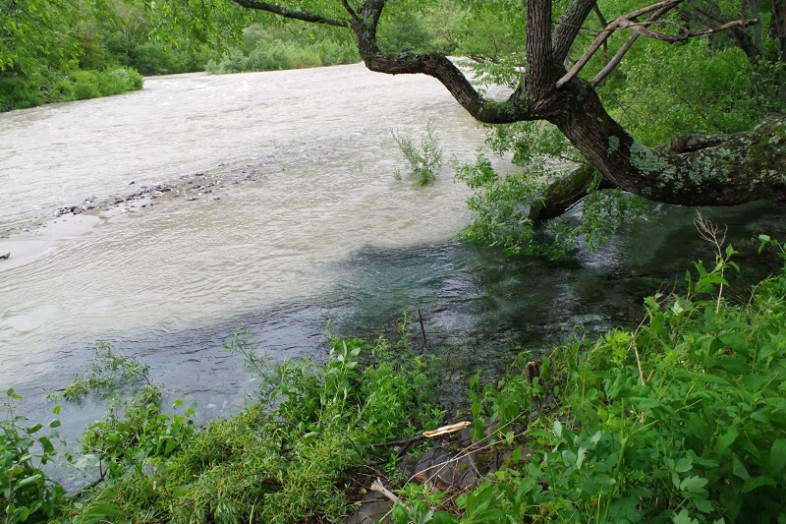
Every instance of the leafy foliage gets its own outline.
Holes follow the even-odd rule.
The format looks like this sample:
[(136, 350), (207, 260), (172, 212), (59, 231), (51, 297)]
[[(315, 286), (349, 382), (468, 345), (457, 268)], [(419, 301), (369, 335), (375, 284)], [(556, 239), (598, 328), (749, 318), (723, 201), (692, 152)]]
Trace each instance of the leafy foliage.
[[(393, 137), (416, 178), (419, 185), (424, 186), (432, 183), (435, 179), (435, 171), (441, 167), (443, 162), (443, 155), (433, 122), (429, 122), (425, 134), (421, 137), (419, 148), (415, 143), (412, 137), (396, 131), (392, 131)], [(401, 178), (400, 173), (396, 172), (396, 177)]]
[[(14, 413), (13, 402), (21, 398), (12, 388), (6, 392), (8, 415), (0, 421), (0, 491), (0, 508), (2, 512), (0, 520), (5, 524), (46, 522), (60, 514), (65, 498), (65, 490), (58, 484), (50, 480), (42, 468), (55, 457), (56, 451), (52, 440), (59, 438), (57, 430), (61, 423), (56, 417), (48, 423), (49, 435), (40, 435), (44, 427), (41, 423), (30, 424), (26, 418)], [(54, 415), (59, 414), (59, 408), (54, 408)]]
[(786, 338), (782, 329), (786, 291), (786, 271), (759, 284), (749, 304), (733, 305), (721, 299), (725, 271), (733, 267), (731, 247), (720, 250), (712, 269), (699, 262), (688, 276), (688, 293), (683, 296), (654, 296), (645, 300), (647, 319), (636, 331), (614, 330), (595, 341), (581, 340), (559, 347), (541, 361), (540, 376), (531, 382), (523, 374), (527, 356), (519, 357), (504, 380), (483, 389), (475, 380), (472, 407), (474, 415), (490, 417), (501, 445), (512, 445), (507, 464), (457, 501), (461, 517), (440, 513), (437, 522), (519, 522), (533, 519), (544, 522), (781, 522), (786, 482), (786, 443), (782, 413), (786, 403), (784, 386)]
[(70, 402), (79, 402), (90, 393), (96, 393), (104, 397), (115, 396), (120, 389), (126, 386), (134, 386), (142, 383), (151, 384), (148, 376), (149, 366), (143, 364), (133, 357), (120, 355), (114, 352), (109, 344), (105, 342), (98, 342), (90, 362), (87, 368), (89, 372), (87, 376), (75, 375), (71, 383), (60, 393), (49, 393), (50, 399), (62, 398)]
[(140, 396), (125, 405), (123, 417), (112, 410), (107, 420), (93, 424), (85, 436), (85, 451), (108, 464), (106, 483), (81, 499), (80, 507), (71, 509), (73, 515), (102, 514), (110, 510), (130, 522), (168, 521), (175, 522), (299, 522), (310, 516), (320, 515), (334, 518), (347, 510), (348, 503), (342, 482), (356, 467), (373, 460), (387, 461), (384, 443), (411, 436), (415, 431), (438, 424), (443, 412), (430, 408), (429, 397), (432, 379), (423, 358), (412, 356), (406, 338), (394, 344), (380, 338), (373, 346), (356, 339), (334, 339), (328, 361), (321, 365), (309, 360), (289, 362), (273, 368), (263, 366), (253, 347), (241, 336), (231, 348), (251, 359), (250, 368), (265, 373), (258, 403), (231, 419), (217, 420), (195, 433), (188, 412), (183, 417), (160, 414), (160, 390), (147, 387)]

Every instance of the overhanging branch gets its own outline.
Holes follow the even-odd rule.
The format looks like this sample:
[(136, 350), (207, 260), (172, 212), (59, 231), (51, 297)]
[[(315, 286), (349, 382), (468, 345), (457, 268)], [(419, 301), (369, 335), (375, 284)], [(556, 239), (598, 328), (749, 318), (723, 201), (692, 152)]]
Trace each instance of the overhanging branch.
[(747, 27), (758, 23), (758, 20), (736, 20), (728, 22), (716, 27), (706, 28), (695, 31), (682, 30), (679, 34), (671, 35), (657, 32), (648, 28), (646, 24), (631, 22), (620, 25), (620, 28), (626, 28), (631, 30), (640, 35), (670, 43), (678, 43), (694, 37), (717, 33), (735, 28)]
[(467, 78), (452, 61), (443, 55), (435, 54), (404, 54), (394, 55), (376, 55), (367, 57), (363, 60), (368, 69), (372, 71), (389, 74), (423, 74), (433, 77), (445, 86), (454, 99), (478, 121), (490, 124), (501, 124), (542, 119), (543, 115), (530, 112), (520, 103), (518, 90), (505, 101), (499, 102), (481, 96)]
[[(630, 49), (641, 34), (634, 32), (626, 41), (620, 49), (616, 52), (614, 57), (606, 64), (602, 70), (595, 75), (590, 84), (594, 87), (601, 84), (606, 77), (615, 69), (629, 49)], [(667, 6), (653, 13), (647, 21), (647, 23), (652, 23), (656, 21), (675, 7), (676, 6)]]
[(645, 14), (665, 8), (671, 8), (683, 2), (685, 0), (665, 0), (637, 10), (619, 17), (609, 24), (604, 28), (585, 52), (569, 71), (561, 78), (557, 82), (556, 87), (559, 89), (577, 75), (601, 46), (613, 33), (622, 24)]
[[(712, 27), (695, 30), (690, 30), (682, 26), (677, 34), (660, 33), (649, 28), (654, 24), (658, 24), (661, 17), (685, 0), (665, 0), (621, 16), (605, 26), (596, 38), (570, 70), (557, 81), (556, 85), (557, 89), (561, 88), (577, 75), (612, 34), (619, 29), (630, 29), (634, 34), (629, 37), (613, 58), (592, 80), (592, 86), (596, 86), (601, 83), (620, 62), (623, 57), (639, 36), (643, 36), (671, 43), (682, 42), (694, 37), (706, 35), (734, 29), (744, 28), (759, 23), (754, 19), (741, 19), (728, 22)], [(637, 17), (654, 12), (649, 19), (643, 22), (636, 21)]]
[(292, 10), (275, 4), (253, 0), (232, 0), (237, 4), (245, 8), (268, 12), (286, 18), (298, 20), (306, 22), (338, 27), (350, 28), (350, 22), (346, 20), (339, 20), (311, 13)]

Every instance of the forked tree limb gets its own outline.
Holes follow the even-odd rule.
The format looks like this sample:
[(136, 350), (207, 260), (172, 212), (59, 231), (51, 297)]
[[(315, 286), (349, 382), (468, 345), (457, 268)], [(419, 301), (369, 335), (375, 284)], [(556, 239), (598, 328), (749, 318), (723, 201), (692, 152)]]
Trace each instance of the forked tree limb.
[(676, 35), (671, 35), (657, 32), (650, 29), (645, 24), (627, 21), (618, 27), (621, 29), (630, 29), (640, 35), (670, 43), (675, 43), (682, 42), (694, 37), (717, 33), (735, 28), (748, 27), (757, 23), (759, 20), (751, 19), (746, 20), (734, 20), (715, 27), (701, 29), (696, 31), (682, 31)]
[[(616, 53), (614, 57), (605, 65), (601, 71), (596, 74), (591, 81), (591, 85), (595, 87), (601, 84), (606, 77), (618, 66), (624, 56), (641, 34), (634, 32), (626, 41)], [(652, 23), (656, 21), (661, 17), (677, 6), (667, 6), (655, 12), (647, 21), (647, 23)]]
[(621, 24), (626, 23), (640, 16), (666, 8), (673, 8), (685, 0), (665, 0), (640, 9), (619, 17), (607, 25), (600, 33), (571, 69), (557, 81), (556, 88), (561, 88), (579, 73), (606, 40), (619, 28)]

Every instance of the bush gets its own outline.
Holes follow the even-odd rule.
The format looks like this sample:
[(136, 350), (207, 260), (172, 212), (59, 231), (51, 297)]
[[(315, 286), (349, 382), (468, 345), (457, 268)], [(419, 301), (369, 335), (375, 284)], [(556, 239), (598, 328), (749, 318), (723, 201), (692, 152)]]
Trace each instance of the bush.
[[(645, 300), (648, 322), (635, 331), (613, 330), (595, 341), (581, 340), (558, 348), (541, 362), (539, 376), (530, 381), (526, 369), (534, 366), (521, 356), (503, 381), (482, 389), (475, 379), (472, 406), (478, 438), (489, 424), (481, 416), (489, 417), (498, 443), (511, 446), (507, 466), (482, 481), (475, 490), (457, 498), (458, 516), (442, 512), (433, 516), (443, 522), (590, 522), (594, 523), (673, 522), (677, 524), (733, 522), (783, 522), (783, 509), (786, 505), (786, 386), (786, 333), (782, 330), (786, 309), (786, 271), (758, 285), (749, 304), (733, 305), (724, 300), (725, 271), (735, 267), (729, 259), (734, 250), (718, 248), (718, 254), (712, 270), (697, 262), (686, 296), (656, 295)], [(412, 517), (412, 512), (398, 509), (400, 523)], [(412, 500), (410, 508), (424, 507), (422, 501)]]
[[(26, 418), (14, 414), (12, 403), (20, 398), (11, 388), (6, 392), (9, 414), (0, 424), (0, 492), (4, 495), (0, 499), (0, 509), (2, 509), (2, 522), (6, 524), (47, 522), (60, 513), (65, 497), (65, 492), (60, 485), (50, 480), (42, 468), (56, 455), (52, 439), (57, 438), (57, 429), (61, 423), (56, 417), (48, 425), (50, 436), (38, 435), (43, 428), (43, 424), (29, 424)], [(55, 414), (60, 411), (56, 407)]]
[(0, 111), (6, 111), (37, 106), (45, 103), (44, 95), (41, 89), (40, 81), (19, 76), (9, 75), (0, 75)]
[[(148, 386), (124, 408), (111, 411), (107, 420), (93, 424), (86, 433), (84, 453), (99, 460), (107, 482), (81, 498), (81, 508), (69, 508), (69, 517), (84, 518), (89, 515), (123, 514), (128, 522), (264, 522), (275, 523), (298, 522), (316, 515), (332, 519), (346, 512), (348, 502), (342, 482), (351, 470), (371, 461), (387, 461), (384, 444), (438, 424), (444, 413), (429, 406), (430, 386), (433, 382), (422, 357), (412, 357), (406, 338), (393, 345), (382, 339), (371, 345), (355, 339), (346, 340), (334, 339), (328, 361), (324, 365), (307, 360), (285, 363), (274, 368), (264, 367), (253, 349), (241, 341), (231, 348), (245, 356), (250, 368), (264, 373), (264, 385), (260, 392), (260, 402), (231, 419), (213, 421), (202, 431), (194, 432), (188, 412), (185, 416), (160, 414), (160, 390)], [(102, 354), (101, 362), (120, 363), (110, 366), (108, 378), (114, 381), (119, 371), (121, 379), (129, 362), (118, 356)]]
[(70, 79), (73, 84), (73, 92), (76, 100), (80, 100), (100, 97), (102, 94), (99, 88), (98, 81), (98, 76), (96, 72), (92, 71), (75, 71), (69, 74)]

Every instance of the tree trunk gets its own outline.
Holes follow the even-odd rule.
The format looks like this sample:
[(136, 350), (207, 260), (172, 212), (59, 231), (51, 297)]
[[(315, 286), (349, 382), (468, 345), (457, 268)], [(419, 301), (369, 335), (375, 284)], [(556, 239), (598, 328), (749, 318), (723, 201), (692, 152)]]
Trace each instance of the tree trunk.
[(781, 58), (786, 61), (786, 0), (773, 0), (772, 5), (772, 16), (769, 35), (769, 39), (777, 40), (779, 43), (781, 54)]
[(648, 148), (635, 140), (615, 121), (609, 116), (594, 90), (582, 79), (574, 79), (562, 89), (562, 109), (548, 118), (610, 183), (624, 190), (654, 201), (691, 206), (703, 205), (728, 206), (759, 200), (786, 201), (786, 115), (774, 115), (750, 132), (724, 136), (716, 136), (704, 141), (693, 139), (694, 147), (681, 148), (682, 153), (668, 149), (656, 150)]

